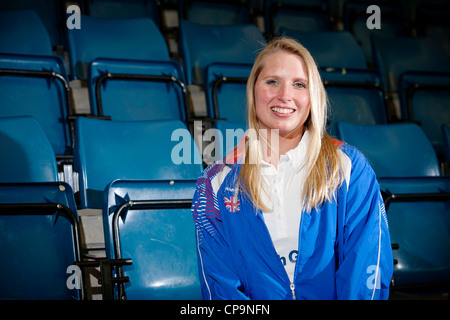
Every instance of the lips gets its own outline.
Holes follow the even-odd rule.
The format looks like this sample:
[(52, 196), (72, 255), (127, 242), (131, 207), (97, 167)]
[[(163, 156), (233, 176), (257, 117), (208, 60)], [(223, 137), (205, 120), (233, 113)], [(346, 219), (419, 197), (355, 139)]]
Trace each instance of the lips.
[(270, 108), (272, 112), (276, 115), (281, 116), (287, 116), (295, 112), (295, 109), (290, 108), (286, 107), (282, 107), (276, 106)]

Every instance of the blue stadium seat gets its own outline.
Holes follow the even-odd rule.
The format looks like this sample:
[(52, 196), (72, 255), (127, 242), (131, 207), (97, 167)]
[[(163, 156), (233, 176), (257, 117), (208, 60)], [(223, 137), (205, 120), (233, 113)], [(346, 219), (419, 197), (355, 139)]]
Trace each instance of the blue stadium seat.
[(63, 60), (57, 56), (36, 56), (5, 54), (0, 54), (0, 103), (2, 107), (0, 111), (1, 117), (28, 115), (37, 119), (45, 132), (57, 156), (69, 155), (72, 153), (73, 139), (72, 132), (73, 124), (69, 118), (72, 114), (72, 109), (70, 97), (70, 89), (67, 75)]
[(238, 1), (234, 0), (221, 1), (221, 0), (210, 1), (202, 0), (178, 0), (178, 13), (179, 19), (187, 20), (194, 23), (213, 25), (249, 24), (252, 23), (252, 10), (250, 5), (247, 0)]
[(52, 46), (48, 32), (40, 18), (35, 11), (27, 9), (21, 10), (0, 10), (0, 53), (39, 55), (53, 55)]
[(28, 116), (19, 116), (15, 117), (4, 117), (0, 118), (0, 148), (2, 152), (0, 159), (0, 183), (13, 182), (21, 183), (30, 182), (54, 182), (58, 181), (58, 176), (57, 165), (54, 151), (48, 140), (47, 136), (38, 122), (35, 118)]
[(297, 0), (265, 0), (263, 8), (263, 13), (266, 33), (272, 36), (279, 35), (282, 28), (305, 32), (314, 31), (322, 31), (331, 30), (332, 27), (330, 17), (328, 10), (328, 2), (323, 0), (305, 0), (301, 1)]
[(298, 31), (286, 28), (281, 29), (281, 34), (295, 39), (308, 49), (320, 68), (359, 69), (357, 70), (367, 69), (367, 63), (362, 50), (351, 33), (347, 31), (326, 31), (306, 32)]
[(190, 210), (193, 196), (196, 186), (195, 180), (178, 180), (142, 181), (117, 180), (109, 184), (105, 191), (105, 203), (103, 211), (104, 230), (107, 256), (112, 259), (132, 259), (132, 264), (116, 271), (120, 277), (126, 276), (130, 279), (123, 286), (119, 285), (116, 289), (117, 299), (141, 300), (145, 299), (172, 300), (185, 299), (192, 300), (201, 298), (196, 252), (195, 229)]
[(159, 3), (159, 1), (153, 0), (87, 0), (84, 6), (85, 14), (92, 17), (105, 18), (140, 18), (149, 17), (154, 20), (157, 26), (160, 26), (161, 22)]
[(69, 185), (63, 182), (57, 182), (57, 166), (53, 150), (37, 120), (29, 116), (0, 118), (0, 147), (2, 154), (0, 161), (0, 254), (4, 257), (0, 267), (1, 274), (0, 281), (0, 299), (40, 299), (80, 299), (82, 295), (82, 278), (68, 280), (71, 273), (67, 273), (68, 268), (80, 261), (80, 242), (77, 210), (72, 189)]
[(107, 116), (114, 120), (126, 121), (145, 120), (164, 120), (175, 119), (186, 122), (190, 115), (186, 98), (186, 90), (183, 71), (180, 65), (174, 61), (143, 61), (129, 60), (97, 59), (90, 64), (90, 73), (88, 86), (92, 113), (97, 116)]
[(83, 16), (83, 28), (79, 30), (69, 30), (68, 34), (70, 47), (72, 70), (75, 70), (74, 78), (87, 80), (92, 114), (96, 116), (107, 116), (114, 120), (126, 121), (143, 120), (158, 120), (177, 119), (185, 122), (189, 117), (185, 88), (184, 74), (179, 63), (170, 60), (168, 48), (164, 38), (154, 22), (149, 18), (121, 19), (106, 19)]
[(402, 120), (414, 122), (420, 124), (439, 156), (442, 157), (444, 150), (442, 135), (440, 128), (443, 124), (450, 123), (450, 72), (444, 73), (436, 73), (407, 71), (399, 76), (399, 95), (402, 118)]
[(258, 52), (266, 42), (265, 38), (255, 25), (221, 25), (217, 26), (203, 25), (181, 20), (180, 25), (179, 47), (180, 55), (183, 61), (187, 84), (195, 84), (201, 86), (205, 86), (204, 77), (205, 70), (207, 66), (213, 63), (229, 63), (252, 64)]
[[(66, 25), (64, 10), (65, 12), (64, 2), (57, 0), (38, 1), (34, 0), (23, 0), (19, 1), (0, 1), (0, 10), (32, 10), (38, 15), (48, 34), (51, 45), (54, 49), (64, 46), (64, 28)], [(18, 26), (14, 32), (18, 32), (22, 28), (26, 28), (29, 22), (28, 18), (21, 18), (17, 20), (13, 17), (9, 17), (10, 21), (15, 20), (12, 22), (22, 24), (22, 26)], [(39, 41), (39, 37), (34, 39), (29, 35), (39, 30), (32, 30), (28, 29), (25, 34), (29, 37), (27, 40), (28, 44)], [(37, 51), (32, 54), (39, 54)]]
[(404, 73), (410, 71), (419, 72), (442, 73), (450, 72), (450, 62), (446, 56), (442, 47), (435, 39), (429, 38), (388, 38), (374, 37), (373, 40), (374, 59), (375, 65), (383, 77), (383, 85), (387, 91), (398, 92), (399, 88), (398, 84), (400, 76)]
[(308, 49), (318, 65), (326, 88), (330, 105), (328, 131), (333, 136), (338, 136), (336, 129), (336, 123), (343, 122), (365, 125), (374, 124), (384, 124), (388, 123), (387, 107), (385, 101), (385, 95), (380, 76), (376, 71), (368, 69), (364, 53), (352, 35), (346, 31), (300, 32), (284, 29), (284, 34), (293, 38), (300, 42)]
[(88, 74), (89, 64), (97, 58), (124, 59), (129, 60), (158, 61), (169, 61), (169, 55), (167, 46), (163, 37), (156, 25), (150, 18), (114, 19), (98, 18), (81, 15), (82, 29), (76, 29), (68, 30), (69, 55), (70, 59), (71, 79), (87, 80)]
[(252, 68), (252, 64), (212, 63), (206, 67), (205, 76), (205, 93), (207, 110), (207, 114), (211, 119), (218, 120), (236, 122), (245, 122), (247, 117), (246, 110), (246, 90), (247, 80), (250, 74)]
[(355, 146), (366, 156), (374, 169), (378, 177), (410, 177), (433, 176), (440, 176), (440, 171), (439, 164), (435, 152), (420, 126), (410, 123), (379, 125), (356, 125), (344, 123), (338, 123), (337, 127), (339, 134), (343, 141)]
[(441, 45), (435, 39), (429, 38), (377, 39), (375, 42), (377, 67), (383, 75), (383, 80), (387, 89), (398, 94), (400, 105), (400, 120), (419, 123), (434, 147), (440, 157), (443, 151), (441, 129), (442, 124), (450, 122), (450, 110), (448, 106), (450, 102), (450, 61), (447, 57)]
[(439, 176), (439, 166), (436, 155), (430, 143), (418, 125), (411, 123), (368, 126), (361, 126), (339, 123), (338, 128), (343, 139), (363, 152), (375, 170), (385, 202), (389, 225), (394, 258), (394, 275), (392, 288), (401, 290), (410, 287), (417, 292), (421, 291), (421, 286), (428, 286), (427, 290), (439, 290), (443, 286), (447, 286), (450, 281), (450, 248), (449, 225), (450, 176)]
[(83, 283), (81, 275), (76, 280), (73, 267), (80, 260), (80, 238), (77, 212), (72, 189), (69, 185), (63, 182), (48, 182), (46, 183), (0, 183), (0, 253), (4, 258), (0, 266), (1, 277), (0, 282), (0, 299), (27, 300), (48, 300), (81, 299)]
[(103, 191), (108, 184), (116, 179), (143, 180), (184, 179), (197, 179), (202, 170), (201, 157), (191, 135), (182, 122), (177, 120), (163, 121), (114, 121), (94, 119), (79, 117), (76, 123), (76, 135), (74, 153), (74, 170), (78, 172), (81, 203), (80, 208), (103, 208)]

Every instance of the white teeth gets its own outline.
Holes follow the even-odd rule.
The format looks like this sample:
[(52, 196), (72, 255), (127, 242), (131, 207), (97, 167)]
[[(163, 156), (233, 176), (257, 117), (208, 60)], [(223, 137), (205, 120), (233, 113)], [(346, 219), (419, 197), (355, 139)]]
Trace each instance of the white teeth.
[(292, 109), (284, 108), (272, 107), (271, 110), (277, 113), (284, 114), (289, 114), (294, 112), (294, 110)]

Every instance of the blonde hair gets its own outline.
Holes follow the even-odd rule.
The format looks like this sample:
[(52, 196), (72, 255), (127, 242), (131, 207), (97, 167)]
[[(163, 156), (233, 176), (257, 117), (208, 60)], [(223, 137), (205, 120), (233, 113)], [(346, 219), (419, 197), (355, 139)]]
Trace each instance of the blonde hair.
[(310, 99), (310, 114), (304, 125), (305, 129), (309, 131), (310, 141), (306, 164), (306, 181), (303, 190), (303, 205), (302, 209), (308, 212), (327, 201), (334, 199), (335, 190), (343, 183), (341, 163), (337, 147), (326, 131), (327, 112), (328, 102), (326, 93), (316, 64), (309, 51), (296, 41), (290, 38), (284, 37), (272, 40), (260, 53), (256, 59), (247, 82), (247, 121), (249, 129), (259, 134), (246, 136), (244, 159), (238, 181), (240, 188), (256, 207), (264, 211), (271, 211), (264, 203), (260, 195), (262, 183), (260, 161), (249, 161), (249, 159), (261, 159), (260, 143), (256, 143), (255, 139), (261, 139), (255, 105), (255, 96), (254, 89), (256, 81), (264, 66), (265, 58), (272, 54), (283, 50), (297, 55), (302, 58), (307, 68), (308, 84)]

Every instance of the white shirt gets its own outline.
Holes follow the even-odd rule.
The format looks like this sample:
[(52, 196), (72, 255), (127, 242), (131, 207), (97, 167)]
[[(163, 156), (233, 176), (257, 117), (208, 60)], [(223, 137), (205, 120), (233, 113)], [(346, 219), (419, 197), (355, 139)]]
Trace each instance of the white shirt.
[(302, 139), (296, 148), (292, 149), (285, 154), (281, 156), (278, 165), (278, 169), (263, 160), (262, 165), (262, 177), (265, 189), (269, 193), (267, 195), (261, 190), (261, 196), (264, 202), (269, 207), (274, 209), (270, 212), (263, 212), (264, 219), (272, 239), (275, 249), (284, 265), (291, 282), (293, 282), (295, 268), (298, 252), (299, 231), (301, 216), (302, 192), (306, 177), (306, 158), (309, 141), (309, 132), (305, 130)]

